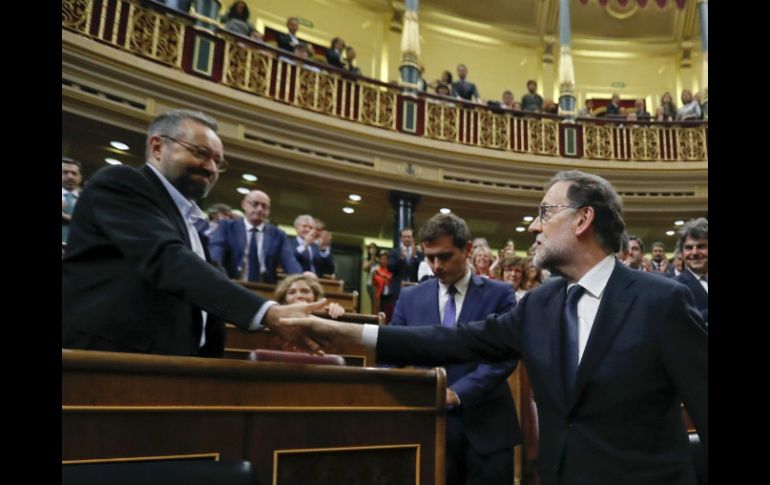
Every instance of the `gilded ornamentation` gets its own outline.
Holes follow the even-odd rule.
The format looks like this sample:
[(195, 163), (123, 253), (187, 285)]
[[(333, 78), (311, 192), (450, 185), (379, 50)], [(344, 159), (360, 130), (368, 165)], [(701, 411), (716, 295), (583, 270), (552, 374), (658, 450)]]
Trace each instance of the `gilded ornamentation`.
[(426, 100), (426, 105), (425, 136), (431, 138), (454, 141), (457, 135), (457, 117), (458, 109), (456, 106), (430, 100)]
[(130, 50), (170, 65), (177, 65), (181, 54), (181, 48), (184, 26), (181, 22), (166, 16), (162, 16), (146, 9), (136, 8), (134, 12), (131, 33), (127, 41)]
[(488, 148), (506, 149), (508, 144), (508, 125), (510, 121), (510, 117), (485, 111), (479, 111), (478, 122), (479, 144)]
[(84, 32), (86, 32), (86, 27), (90, 10), (90, 0), (62, 0), (62, 26), (68, 28)]
[(300, 67), (296, 69), (299, 78), (298, 89), (295, 95), (295, 103), (300, 106), (309, 109), (322, 112), (333, 115), (336, 99), (336, 78), (332, 75), (322, 72), (317, 72), (306, 69)]
[(558, 155), (558, 123), (552, 120), (543, 118), (543, 119), (528, 119), (529, 129), (529, 146), (530, 152), (539, 154)]
[(612, 127), (609, 125), (598, 125), (586, 124), (584, 127), (584, 152), (586, 158), (603, 159), (609, 159), (613, 158)]
[(360, 120), (365, 123), (371, 125), (389, 128), (394, 128), (396, 112), (396, 93), (377, 86), (373, 86), (363, 85), (361, 89), (361, 99)]
[(264, 53), (257, 50), (244, 47), (240, 47), (235, 43), (228, 43), (226, 66), (223, 83), (227, 84), (236, 88), (262, 95), (266, 95), (268, 85), (268, 81), (272, 58)]
[(698, 160), (700, 161), (707, 160), (706, 141), (705, 130), (702, 128), (676, 128), (676, 135), (678, 151), (678, 156), (679, 160)]
[(630, 158), (633, 160), (658, 160), (661, 158), (660, 151), (660, 137), (659, 129), (650, 127), (634, 127), (630, 128), (631, 136), (631, 154)]

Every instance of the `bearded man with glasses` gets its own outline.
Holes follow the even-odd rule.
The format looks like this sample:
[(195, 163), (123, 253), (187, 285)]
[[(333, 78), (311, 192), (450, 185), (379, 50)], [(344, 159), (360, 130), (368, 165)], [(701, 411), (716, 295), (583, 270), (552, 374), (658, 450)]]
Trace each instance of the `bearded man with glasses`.
[(83, 191), (72, 219), (67, 253), (62, 262), (62, 347), (68, 348), (171, 355), (223, 356), (226, 320), (251, 331), (266, 325), (290, 342), (297, 336), (279, 322), (282, 316), (301, 316), (324, 307), (324, 300), (310, 304), (280, 305), (260, 297), (230, 280), (209, 262), (208, 239), (205, 235), (207, 220), (196, 202), (207, 195), (227, 166), (215, 119), (199, 112), (176, 110), (162, 114), (153, 120), (148, 131), (146, 145), (146, 165), (138, 169), (122, 165), (105, 167), (97, 172)]

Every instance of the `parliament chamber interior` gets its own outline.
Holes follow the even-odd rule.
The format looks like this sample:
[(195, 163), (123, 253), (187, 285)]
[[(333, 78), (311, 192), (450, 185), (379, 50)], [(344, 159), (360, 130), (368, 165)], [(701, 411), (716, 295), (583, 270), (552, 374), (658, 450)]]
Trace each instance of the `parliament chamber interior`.
[[(708, 190), (708, 0), (62, 0), (62, 484), (499, 484), (707, 484)], [(341, 338), (325, 353), (302, 347), (311, 331), (336, 327), (360, 336), (360, 342)], [(586, 289), (570, 313), (570, 292), (545, 300), (550, 287)], [(587, 277), (607, 268), (601, 291), (593, 291)], [(278, 317), (297, 317), (308, 325), (297, 330)], [(511, 328), (512, 344), (497, 334), (504, 322)], [(559, 188), (584, 184), (589, 195)], [(622, 210), (619, 228), (604, 222)], [(616, 291), (619, 275), (635, 283)], [(576, 319), (577, 335), (559, 326)]]

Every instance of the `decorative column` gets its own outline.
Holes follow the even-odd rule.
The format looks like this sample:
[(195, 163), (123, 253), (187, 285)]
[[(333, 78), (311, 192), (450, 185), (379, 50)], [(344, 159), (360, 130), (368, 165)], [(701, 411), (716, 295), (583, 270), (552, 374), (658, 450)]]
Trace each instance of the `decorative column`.
[(699, 0), (698, 3), (700, 23), (702, 55), (701, 76), (701, 82), (703, 94), (703, 115), (706, 120), (708, 117), (708, 0)]
[(559, 11), (560, 52), (559, 73), (559, 113), (566, 118), (566, 122), (574, 122), (576, 115), (575, 80), (571, 51), (570, 7), (569, 6), (569, 0), (560, 0)]
[(414, 214), (416, 207), (420, 200), (420, 195), (397, 191), (390, 191), (390, 201), (394, 209), (394, 232), (393, 239), (394, 247), (398, 247), (400, 240), (400, 233), (403, 228), (411, 228), (417, 230), (414, 226)]
[(401, 41), (402, 61), (400, 68), (401, 80), (405, 92), (415, 93), (419, 87), (418, 83), (419, 79), (419, 67), (418, 62), (420, 54), (419, 29), (417, 10), (418, 10), (418, 0), (406, 0), (403, 20), (402, 37)]

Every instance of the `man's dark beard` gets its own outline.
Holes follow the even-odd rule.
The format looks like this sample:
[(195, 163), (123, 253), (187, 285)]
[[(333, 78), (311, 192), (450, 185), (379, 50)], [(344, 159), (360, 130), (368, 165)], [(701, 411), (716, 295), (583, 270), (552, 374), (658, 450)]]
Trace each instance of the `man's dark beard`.
[(202, 175), (206, 177), (211, 177), (211, 172), (202, 168), (189, 168), (187, 172), (171, 182), (174, 187), (183, 195), (187, 198), (196, 201), (204, 198), (213, 186), (214, 185), (206, 185), (205, 183), (196, 181), (191, 178), (191, 175)]

